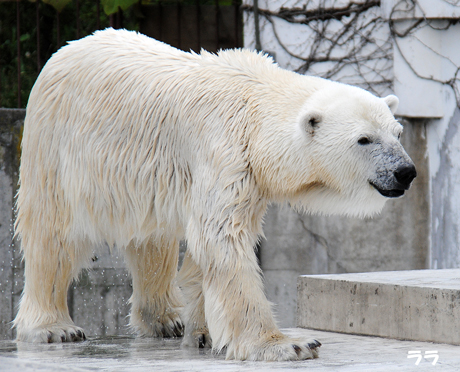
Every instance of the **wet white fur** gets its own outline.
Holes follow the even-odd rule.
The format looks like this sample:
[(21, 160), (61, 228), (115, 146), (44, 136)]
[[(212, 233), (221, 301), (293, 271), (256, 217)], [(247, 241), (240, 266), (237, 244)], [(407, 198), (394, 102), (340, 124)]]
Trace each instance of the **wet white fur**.
[[(253, 248), (262, 231), (262, 221), (268, 202), (287, 202), (311, 212), (371, 215), (381, 210), (386, 200), (367, 183), (375, 167), (371, 159), (355, 144), (361, 135), (370, 133), (394, 142), (402, 128), (394, 119), (388, 106), (397, 106), (397, 97), (378, 98), (358, 88), (282, 70), (267, 57), (245, 50), (222, 51), (218, 55), (186, 53), (136, 33), (109, 29), (65, 46), (51, 58), (42, 71), (31, 93), (25, 123), (17, 209), (16, 233), (21, 237), (26, 268), (24, 292), (15, 322), (19, 341), (59, 341), (77, 330), (69, 316), (66, 302), (68, 285), (88, 263), (95, 248), (108, 245), (125, 251), (133, 282), (131, 325), (140, 335), (159, 335), (172, 332), (179, 319), (182, 303), (175, 280), (179, 239), (187, 239), (188, 253), (180, 278), (184, 296), (185, 344), (197, 344), (197, 335), (204, 335), (217, 351), (227, 346), (227, 358), (278, 360), (302, 359), (314, 357), (317, 351), (308, 349), (308, 340), (291, 340), (279, 331), (264, 293), (261, 275)], [(321, 120), (313, 131), (307, 121), (313, 115)], [(296, 354), (293, 343), (301, 348)]]

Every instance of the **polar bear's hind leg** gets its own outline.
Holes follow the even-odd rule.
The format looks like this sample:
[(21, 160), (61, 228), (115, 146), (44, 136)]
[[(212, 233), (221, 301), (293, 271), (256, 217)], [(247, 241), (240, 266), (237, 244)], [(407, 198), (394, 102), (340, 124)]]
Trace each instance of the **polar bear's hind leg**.
[(179, 245), (177, 239), (165, 237), (151, 237), (140, 245), (130, 244), (126, 250), (126, 259), (133, 281), (133, 293), (130, 299), (131, 305), (130, 326), (135, 333), (141, 336), (166, 337), (181, 337), (183, 333), (183, 324), (179, 314), (182, 306), (180, 292), (175, 283), (178, 261)]
[(17, 341), (40, 342), (58, 342), (81, 341), (86, 339), (85, 332), (74, 324), (69, 314), (67, 303), (67, 293), (70, 283), (78, 274), (81, 268), (89, 259), (91, 250), (77, 249), (71, 244), (42, 229), (40, 236), (34, 236), (35, 239), (30, 239), (28, 233), (22, 234), (22, 245), (25, 261), (25, 284), (19, 310), (14, 322), (17, 332)]

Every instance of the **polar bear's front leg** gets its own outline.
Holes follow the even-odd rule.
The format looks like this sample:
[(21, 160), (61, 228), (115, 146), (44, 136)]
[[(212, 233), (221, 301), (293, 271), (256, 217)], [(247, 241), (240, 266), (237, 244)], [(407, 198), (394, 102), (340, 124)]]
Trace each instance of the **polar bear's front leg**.
[[(227, 348), (226, 359), (251, 360), (274, 360), (278, 361), (307, 359), (318, 357), (317, 350), (321, 344), (314, 340), (291, 339), (280, 332), (273, 317), (271, 307), (264, 293), (263, 288), (261, 274), (252, 245), (248, 249), (230, 244), (225, 247), (219, 242), (214, 240), (214, 244), (202, 242), (205, 248), (190, 249), (194, 260), (199, 262), (203, 272), (203, 289), (206, 321), (212, 341), (213, 348), (218, 351)], [(228, 241), (234, 240), (227, 236)]]
[(246, 257), (242, 260), (234, 263), (225, 263), (219, 267), (211, 267), (205, 275), (203, 285), (205, 300), (205, 313), (214, 347), (218, 350), (227, 347), (227, 359), (252, 360), (278, 360), (276, 361), (307, 359), (318, 357), (317, 349), (320, 345), (316, 340), (308, 340), (292, 339), (282, 334), (277, 327), (272, 315), (271, 307), (263, 292), (260, 272), (253, 264), (253, 260)]
[(271, 306), (264, 293), (261, 273), (254, 249), (258, 237), (262, 232), (262, 219), (268, 203), (261, 194), (251, 174), (247, 173), (248, 165), (243, 163), (230, 166), (224, 161), (225, 168), (217, 172), (215, 166), (219, 164), (218, 160), (222, 158), (226, 161), (232, 156), (215, 155), (211, 157), (215, 163), (213, 166), (204, 164), (197, 168), (191, 193), (191, 213), (186, 226), (186, 235), (188, 251), (192, 259), (201, 269), (204, 300), (205, 318), (212, 341), (212, 346), (215, 351), (227, 350), (227, 359), (250, 360), (274, 360), (279, 361), (315, 358), (320, 344), (314, 340), (302, 340), (289, 338), (280, 332), (273, 317)]

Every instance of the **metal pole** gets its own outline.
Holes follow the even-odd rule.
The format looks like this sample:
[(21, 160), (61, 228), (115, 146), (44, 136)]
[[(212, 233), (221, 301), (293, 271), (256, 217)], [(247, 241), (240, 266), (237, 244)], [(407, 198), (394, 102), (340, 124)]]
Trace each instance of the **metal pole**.
[(197, 25), (197, 35), (198, 47), (196, 51), (199, 54), (202, 46), (201, 43), (201, 29), (200, 25), (201, 21), (201, 11), (200, 2), (201, 1), (197, 0), (195, 2), (196, 7)]
[(2, 67), (0, 62), (0, 109), (2, 106)]
[(234, 23), (234, 41), (235, 47), (239, 47), (241, 46), (239, 40), (239, 24), (240, 10), (239, 1), (235, 0), (233, 0), (232, 3), (234, 10), (234, 18), (235, 16)]
[(219, 42), (219, 4), (218, 0), (215, 0), (215, 8), (216, 6), (215, 13), (216, 31), (216, 52), (217, 50), (218, 52), (220, 43)]
[(179, 1), (177, 4), (177, 23), (178, 41), (178, 46), (176, 46), (180, 49), (182, 45), (181, 44), (181, 17), (182, 11), (181, 4)]
[(119, 29), (121, 28), (121, 9), (119, 6), (116, 14), (116, 28)]
[(56, 15), (57, 25), (57, 51), (60, 47), (60, 14), (57, 10), (56, 12), (57, 16)]
[(98, 0), (96, 1), (97, 17), (96, 27), (99, 31), (100, 27), (100, 0)]
[(17, 19), (17, 72), (17, 83), (18, 87), (17, 104), (18, 108), (22, 107), (21, 90), (21, 70), (20, 37), (20, 0), (17, 0), (17, 15), (16, 13)]
[(159, 38), (162, 42), (163, 40), (163, 29), (164, 25), (163, 18), (163, 6), (161, 1), (158, 2), (159, 10), (160, 18), (159, 16), (160, 26), (160, 31), (159, 35), (161, 36)]
[(255, 34), (255, 49), (258, 51), (262, 50), (260, 38), (260, 32), (259, 17), (259, 13), (258, 0), (254, 0), (253, 5), (254, 16)]
[(39, 1), (36, 1), (36, 19), (37, 39), (37, 72), (39, 73), (41, 69), (41, 61), (40, 48), (41, 50), (40, 41), (40, 20), (39, 5)]
[(77, 16), (76, 25), (77, 27), (76, 34), (78, 40), (80, 37), (80, 4), (79, 0), (76, 0), (76, 18)]

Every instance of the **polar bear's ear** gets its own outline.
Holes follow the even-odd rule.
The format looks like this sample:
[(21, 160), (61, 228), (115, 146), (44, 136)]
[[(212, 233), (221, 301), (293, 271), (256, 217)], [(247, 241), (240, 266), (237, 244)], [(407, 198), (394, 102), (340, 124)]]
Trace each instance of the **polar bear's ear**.
[(307, 133), (313, 134), (315, 130), (318, 126), (322, 120), (322, 115), (318, 112), (312, 111), (314, 112), (309, 112), (303, 117), (302, 122), (305, 129)]
[(399, 104), (399, 100), (397, 96), (393, 95), (389, 95), (383, 98), (384, 101), (388, 106), (393, 114), (395, 113), (397, 109)]

